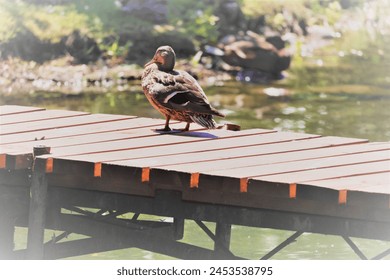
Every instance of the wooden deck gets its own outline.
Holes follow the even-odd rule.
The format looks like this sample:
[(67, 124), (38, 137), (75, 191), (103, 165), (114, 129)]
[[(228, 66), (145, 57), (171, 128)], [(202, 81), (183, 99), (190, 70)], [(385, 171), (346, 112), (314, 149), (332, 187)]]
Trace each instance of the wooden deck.
[[(31, 169), (33, 161), (32, 149), (40, 144), (51, 148), (50, 154), (39, 156), (34, 160), (45, 165), (49, 186), (154, 198), (158, 189), (179, 192), (183, 202), (242, 207), (250, 209), (260, 209), (368, 222), (380, 225), (380, 231), (370, 235), (368, 228), (362, 237), (390, 240), (390, 142), (372, 143), (364, 139), (359, 139), (257, 129), (230, 131), (221, 129), (207, 131), (193, 124), (191, 132), (161, 134), (154, 132), (154, 128), (163, 126), (164, 120), (130, 116), (98, 114), (7, 105), (0, 107), (0, 168), (3, 184), (12, 184), (18, 180), (11, 175)], [(172, 124), (173, 128), (182, 128), (184, 123)]]

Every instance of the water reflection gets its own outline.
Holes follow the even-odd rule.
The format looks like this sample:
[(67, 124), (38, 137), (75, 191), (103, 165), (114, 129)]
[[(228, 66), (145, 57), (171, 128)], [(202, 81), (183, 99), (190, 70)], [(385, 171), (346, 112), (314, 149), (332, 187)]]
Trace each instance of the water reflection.
[[(218, 121), (240, 124), (243, 129), (254, 128), (266, 128), (326, 135), (352, 137), (368, 139), (372, 141), (390, 141), (390, 96), (370, 96), (358, 94), (335, 93), (327, 94), (300, 93), (278, 97), (271, 97), (263, 94), (263, 86), (245, 85), (234, 83), (226, 86), (204, 88), (214, 106), (222, 108), (223, 113), (227, 115), (226, 119)], [(106, 94), (87, 93), (74, 96), (69, 96), (41, 93), (19, 97), (15, 103), (10, 97), (3, 99), (1, 103), (41, 106), (47, 108), (62, 108), (70, 110), (89, 111), (93, 113), (123, 114), (157, 118), (161, 118), (158, 112), (152, 108), (139, 88), (130, 92), (110, 92)], [(235, 90), (232, 90), (231, 86), (235, 86)]]

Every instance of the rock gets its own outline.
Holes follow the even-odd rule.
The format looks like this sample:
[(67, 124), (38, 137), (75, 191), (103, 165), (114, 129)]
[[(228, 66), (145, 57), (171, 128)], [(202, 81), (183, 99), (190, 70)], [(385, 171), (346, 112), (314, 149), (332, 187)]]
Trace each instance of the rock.
[(18, 57), (24, 60), (29, 61), (34, 61), (40, 63), (49, 60), (57, 58), (65, 54), (65, 47), (63, 42), (56, 43), (52, 43), (47, 41), (43, 41), (36, 37), (30, 30), (24, 30), (20, 32), (16, 36), (7, 42), (3, 43), (0, 43), (0, 57), (4, 59), (11, 57)]
[(192, 41), (188, 38), (176, 32), (172, 32), (170, 33), (166, 33), (154, 35), (141, 34), (133, 38), (133, 45), (129, 49), (128, 54), (126, 58), (129, 62), (138, 64), (142, 65), (146, 62), (152, 58), (156, 50), (160, 46), (165, 45), (169, 45), (175, 50), (177, 58), (186, 58), (195, 54), (196, 52), (195, 47)]
[(225, 54), (222, 58), (224, 62), (232, 66), (238, 66), (244, 69), (264, 72), (273, 74), (271, 76), (279, 76), (279, 73), (289, 67), (291, 61), (291, 57), (284, 54), (284, 41), (279, 37), (275, 36), (267, 40), (263, 37), (253, 32), (249, 31), (246, 34), (230, 35), (222, 39), (219, 45)]
[(273, 45), (276, 49), (280, 50), (284, 48), (285, 48), (286, 45), (284, 40), (279, 36), (269, 36), (271, 37), (266, 37), (265, 40)]
[(229, 34), (234, 34), (246, 29), (247, 22), (239, 4), (236, 0), (226, 0), (224, 1), (219, 1), (219, 5), (216, 7), (215, 12), (216, 16), (219, 18), (218, 25), (218, 30), (221, 37), (223, 37)]
[(97, 44), (95, 40), (87, 36), (80, 33), (80, 31), (76, 30), (70, 35), (65, 39), (65, 47), (67, 52), (74, 58), (76, 63), (86, 64), (84, 63), (94, 62), (98, 60), (102, 53)]

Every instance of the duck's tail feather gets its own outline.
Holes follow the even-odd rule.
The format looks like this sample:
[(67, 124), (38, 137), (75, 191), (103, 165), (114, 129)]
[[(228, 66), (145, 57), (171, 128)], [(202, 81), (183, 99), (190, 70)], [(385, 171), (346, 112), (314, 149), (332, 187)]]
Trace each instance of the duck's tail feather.
[(213, 119), (212, 115), (202, 114), (195, 114), (190, 116), (193, 121), (198, 124), (208, 129), (215, 129), (217, 128), (217, 124), (216, 123)]

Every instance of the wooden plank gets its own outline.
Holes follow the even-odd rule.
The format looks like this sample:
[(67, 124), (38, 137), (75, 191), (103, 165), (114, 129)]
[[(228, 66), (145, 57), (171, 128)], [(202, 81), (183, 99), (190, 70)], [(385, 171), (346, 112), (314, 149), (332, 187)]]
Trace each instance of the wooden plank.
[[(333, 179), (374, 173), (378, 173), (390, 171), (390, 160), (389, 159), (380, 161), (350, 164), (348, 165), (341, 164), (338, 166), (332, 166), (317, 168), (319, 169), (307, 167), (306, 170), (291, 172), (287, 173), (270, 175), (259, 176), (255, 176), (250, 179), (254, 180), (258, 180), (271, 182), (286, 183), (290, 184), (293, 183), (304, 183), (314, 181), (329, 179)], [(274, 172), (277, 173), (278, 171)]]
[[(390, 151), (390, 145), (377, 146), (360, 144), (363, 141), (356, 139), (330, 137), (332, 138), (322, 137), (321, 138), (303, 139), (282, 143), (272, 144), (247, 148), (239, 148), (230, 150), (225, 153), (218, 151), (206, 151), (189, 156), (185, 155), (174, 155), (135, 160), (131, 161), (133, 165), (142, 166), (147, 166), (153, 168), (163, 168), (171, 170), (174, 169), (183, 172), (200, 172), (208, 174), (213, 174), (209, 171), (216, 171), (229, 170), (234, 173), (237, 168), (242, 169), (247, 167), (258, 166), (274, 163), (292, 162), (309, 159), (318, 158), (322, 158), (352, 153), (389, 149)], [(358, 142), (359, 145), (351, 145)]]
[[(160, 119), (138, 118), (126, 120), (123, 130), (112, 132), (91, 134), (85, 134), (85, 130), (89, 131), (89, 127), (95, 125), (89, 125), (83, 128), (83, 134), (81, 135), (65, 137), (59, 137), (57, 134), (67, 130), (74, 131), (74, 127), (46, 131), (49, 135), (49, 139), (40, 140), (34, 141), (0, 145), (0, 164), (0, 168), (16, 169), (27, 168), (31, 165), (31, 150), (38, 145), (44, 145), (52, 148), (52, 152), (56, 150), (56, 148), (65, 147), (71, 148), (71, 146), (76, 146), (88, 144), (92, 144), (108, 142), (113, 142), (126, 139), (136, 139), (144, 137), (150, 137), (159, 136), (161, 135), (150, 128), (164, 123), (165, 121)], [(180, 133), (180, 135), (184, 136), (188, 134), (198, 136), (206, 136), (211, 135), (206, 132), (196, 132), (192, 131), (187, 133)], [(223, 136), (232, 134), (232, 131), (220, 130), (216, 134)], [(183, 124), (174, 121), (171, 128), (182, 128)], [(204, 128), (198, 125), (194, 124), (193, 129), (205, 130)], [(262, 131), (267, 132), (271, 132), (268, 130), (256, 130), (256, 132)], [(115, 126), (116, 122), (112, 122), (109, 126)], [(6, 165), (2, 164), (6, 160)], [(23, 134), (14, 134), (17, 135), (25, 135)], [(177, 131), (173, 133), (177, 135)], [(53, 135), (49, 133), (55, 133)]]
[(0, 136), (0, 145), (17, 144), (27, 142), (33, 142), (44, 137), (45, 140), (52, 139), (64, 139), (68, 137), (79, 136), (86, 136), (90, 134), (95, 134), (113, 132), (133, 133), (128, 131), (135, 129), (154, 126), (164, 122), (165, 121), (160, 119), (138, 118), (130, 118), (126, 119), (122, 119), (109, 122), (90, 123), (86, 124), (88, 126), (75, 126), (58, 129), (51, 129), (33, 132), (29, 132), (18, 134), (13, 134)]
[(386, 171), (380, 173), (366, 174), (348, 177), (338, 178), (319, 180), (307, 181), (301, 184), (326, 188), (330, 189), (341, 190), (345, 189), (350, 190), (362, 191), (369, 192), (384, 193), (386, 194), (390, 193), (390, 172)]
[[(282, 148), (290, 147), (287, 150), (291, 149), (291, 145), (292, 142), (298, 145), (302, 142), (307, 141), (309, 147), (315, 148), (319, 146), (318, 141), (323, 142), (324, 138), (320, 137), (321, 138), (300, 139), (297, 141), (292, 141), (280, 143), (273, 143), (256, 146), (242, 147), (240, 146), (232, 148), (225, 152), (221, 152), (220, 150), (205, 150), (192, 153), (190, 150), (188, 154), (168, 154), (147, 158), (135, 159), (131, 160), (131, 164), (138, 166), (153, 167), (153, 168), (164, 167), (168, 169), (175, 169), (175, 165), (180, 164), (180, 171), (183, 166), (197, 166), (192, 169), (201, 172), (203, 167), (206, 165), (208, 169), (215, 168), (219, 168), (219, 164), (224, 164), (224, 162), (233, 161), (242, 159), (246, 164), (247, 160), (247, 157), (266, 154), (270, 154), (279, 153), (279, 146), (281, 150), (280, 152), (287, 151)], [(209, 161), (219, 161), (215, 165), (211, 165)], [(122, 162), (114, 162), (118, 164), (126, 164), (126, 160)], [(235, 165), (233, 167), (241, 166), (233, 164)]]
[(35, 107), (26, 106), (12, 105), (3, 105), (1, 106), (0, 107), (0, 116), (4, 116), (16, 114), (20, 114), (30, 112), (39, 111), (43, 111), (46, 109)]
[(390, 172), (386, 171), (384, 172), (360, 175), (323, 180), (313, 181), (297, 184), (298, 192), (298, 198), (309, 199), (317, 199), (324, 190), (328, 191), (333, 191), (336, 195), (333, 200), (338, 200), (338, 203), (348, 206), (354, 205), (360, 209), (370, 209), (374, 208), (381, 209), (382, 213), (390, 217)]
[[(240, 168), (242, 167), (259, 166), (266, 164), (289, 162), (309, 159), (324, 158), (328, 157), (358, 153), (363, 153), (373, 151), (381, 151), (390, 149), (390, 145), (386, 144), (380, 145), (372, 145), (372, 143), (365, 143), (365, 140), (337, 137), (321, 137), (323, 138), (307, 139), (299, 141), (295, 141), (291, 143), (282, 143), (274, 145), (264, 146), (264, 153), (257, 155), (257, 153), (261, 151), (254, 150), (253, 157), (249, 155), (252, 159), (259, 159), (254, 163), (246, 157), (229, 159), (216, 165), (209, 165), (203, 169), (199, 166), (198, 172), (205, 172), (209, 174), (208, 171), (215, 171)], [(193, 164), (194, 169), (198, 167), (197, 164)], [(272, 153), (273, 148), (274, 149), (279, 152)]]
[(43, 111), (38, 111), (28, 112), (21, 114), (17, 114), (2, 116), (0, 119), (0, 125), (7, 125), (19, 123), (25, 123), (38, 121), (52, 119), (62, 118), (69, 117), (87, 115), (91, 113), (63, 110), (45, 110)]
[[(92, 176), (96, 173), (94, 169), (94, 164), (100, 165), (100, 162), (94, 162), (90, 157), (96, 158), (96, 155), (105, 155), (106, 153), (98, 154), (83, 155), (79, 157), (86, 157), (86, 160), (82, 160), (78, 159), (74, 160), (73, 158), (61, 157), (50, 155), (44, 157), (54, 159), (54, 173), (71, 173), (75, 170), (81, 170), (88, 176)], [(241, 135), (242, 132), (236, 132), (230, 131), (219, 130), (213, 132), (218, 135), (219, 135), (228, 139), (238, 137), (237, 134)], [(127, 150), (115, 152), (120, 154), (125, 153), (137, 152), (137, 149), (132, 150), (130, 148)], [(147, 147), (139, 150), (143, 151), (145, 149), (152, 149), (165, 150), (159, 147)], [(257, 130), (249, 131), (249, 130), (245, 132), (251, 134), (255, 133), (262, 133), (262, 130)], [(131, 167), (129, 171), (128, 169), (128, 173), (135, 172)], [(164, 135), (176, 138), (180, 136), (168, 135)], [(135, 141), (137, 145), (142, 145), (140, 141)], [(138, 170), (141, 175), (141, 168)], [(140, 174), (138, 179), (142, 179)], [(169, 146), (169, 143), (166, 143), (167, 147)], [(103, 172), (106, 168), (106, 165), (103, 169)], [(115, 165), (119, 168), (121, 166)], [(190, 145), (191, 143), (186, 144)], [(191, 140), (192, 138), (188, 138)]]
[[(291, 141), (294, 139), (318, 137), (317, 135), (304, 134), (298, 133), (272, 133), (259, 131), (261, 133), (253, 135), (253, 130), (245, 130), (232, 134), (228, 134), (227, 137), (218, 136), (218, 138), (201, 138), (196, 141), (179, 142), (165, 145), (164, 148), (158, 147), (150, 147), (146, 146), (127, 151), (126, 150), (118, 152), (115, 151), (98, 154), (91, 154), (87, 157), (83, 155), (77, 156), (66, 156), (67, 159), (80, 160), (87, 160), (95, 162), (106, 162), (112, 164), (134, 166), (131, 160), (143, 158), (154, 158), (159, 156), (172, 155), (189, 154), (189, 156), (196, 153), (200, 153), (206, 151), (219, 151), (220, 153), (224, 153), (226, 149), (236, 149), (244, 147), (252, 147), (260, 145), (265, 145), (270, 143)], [(212, 131), (213, 134), (221, 134), (216, 131)], [(148, 166), (139, 166), (143, 168)]]
[[(90, 132), (90, 134), (86, 134), (71, 136), (57, 137), (52, 134), (47, 138), (26, 142), (0, 145), (0, 153), (17, 154), (21, 154), (30, 152), (34, 146), (43, 145), (54, 148), (75, 146), (93, 143), (99, 143), (127, 139), (145, 137), (154, 136), (159, 135), (152, 131), (150, 127), (155, 125), (164, 124), (165, 120), (153, 119), (143, 119), (142, 124), (138, 118), (126, 120), (126, 130), (101, 133), (95, 133), (89, 130), (89, 125), (83, 129)], [(53, 133), (59, 132), (57, 129)], [(107, 126), (106, 122), (104, 125)]]
[[(206, 149), (222, 149), (239, 145), (250, 145), (262, 143), (264, 135), (273, 134), (270, 130), (252, 129), (254, 130), (235, 131), (215, 130), (208, 132), (191, 132), (183, 134), (161, 134), (151, 138), (146, 138), (141, 141), (137, 139), (133, 139), (122, 141), (108, 142), (103, 145), (94, 144), (75, 147), (66, 147), (53, 150), (51, 157), (79, 161), (98, 162), (135, 157), (155, 156), (159, 154), (176, 153), (183, 153), (191, 151), (202, 151)], [(284, 139), (291, 139), (291, 137), (298, 137), (297, 134), (286, 134), (271, 138), (267, 137), (268, 141), (287, 141)], [(303, 137), (318, 137), (316, 136), (299, 134)]]
[(15, 134), (30, 132), (35, 131), (41, 131), (46, 130), (63, 128), (75, 126), (80, 126), (94, 123), (109, 122), (126, 119), (133, 118), (135, 117), (131, 116), (109, 115), (101, 114), (94, 114), (88, 115), (75, 117), (58, 119), (46, 120), (32, 123), (27, 126), (22, 123), (15, 124), (2, 127), (0, 135)]
[[(321, 168), (326, 168), (336, 166), (349, 165), (366, 162), (386, 160), (390, 158), (389, 155), (390, 150), (383, 151), (372, 151), (355, 154), (337, 155), (330, 157), (307, 159), (273, 163), (268, 164), (267, 159), (264, 159), (264, 165), (260, 158), (258, 161), (258, 166), (252, 166), (239, 168), (235, 168), (233, 172), (231, 169), (207, 172), (207, 174), (219, 176), (224, 176), (240, 178), (246, 178), (248, 177), (253, 178), (263, 176), (276, 176), (280, 173), (281, 182), (286, 182), (284, 178), (290, 178), (288, 183), (296, 183), (301, 181), (302, 179), (298, 177), (299, 171), (312, 170), (318, 170)], [(272, 162), (273, 157), (268, 157), (268, 161)], [(314, 150), (312, 154), (316, 154)], [(282, 159), (278, 158), (280, 162)]]

